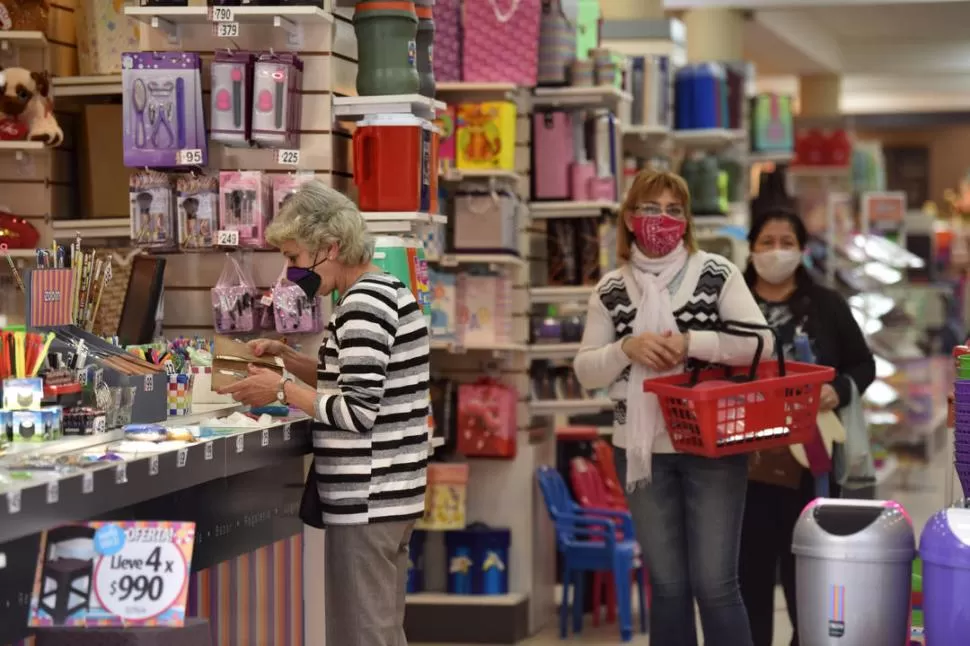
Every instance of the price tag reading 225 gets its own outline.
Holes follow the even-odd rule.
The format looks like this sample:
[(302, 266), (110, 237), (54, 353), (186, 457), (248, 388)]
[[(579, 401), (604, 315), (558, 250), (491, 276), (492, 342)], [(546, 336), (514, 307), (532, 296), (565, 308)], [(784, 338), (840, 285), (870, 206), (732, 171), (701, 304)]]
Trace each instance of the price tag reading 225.
[[(137, 521), (127, 522), (94, 522), (84, 524), (92, 532), (95, 552), (92, 585), (81, 611), (66, 617), (62, 626), (110, 625), (129, 626), (136, 625), (183, 626), (184, 621), (195, 529), (194, 523)], [(51, 625), (53, 618), (47, 614), (47, 603), (32, 603), (31, 625)], [(44, 570), (57, 560), (50, 550), (58, 551), (57, 528), (48, 533), (48, 558), (38, 566)]]

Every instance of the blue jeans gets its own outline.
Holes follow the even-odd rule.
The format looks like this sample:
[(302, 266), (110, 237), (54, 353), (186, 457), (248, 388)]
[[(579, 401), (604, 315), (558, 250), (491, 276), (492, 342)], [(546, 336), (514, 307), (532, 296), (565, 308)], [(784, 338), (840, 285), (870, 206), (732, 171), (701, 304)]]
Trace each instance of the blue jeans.
[[(699, 608), (705, 646), (752, 646), (752, 634), (739, 588), (738, 563), (741, 530), (747, 485), (747, 455), (713, 459), (683, 454), (654, 454), (651, 482), (626, 495), (644, 555), (652, 587), (651, 642), (664, 646), (697, 646), (694, 598)], [(616, 465), (621, 482), (626, 482), (627, 461), (625, 450), (614, 448)]]

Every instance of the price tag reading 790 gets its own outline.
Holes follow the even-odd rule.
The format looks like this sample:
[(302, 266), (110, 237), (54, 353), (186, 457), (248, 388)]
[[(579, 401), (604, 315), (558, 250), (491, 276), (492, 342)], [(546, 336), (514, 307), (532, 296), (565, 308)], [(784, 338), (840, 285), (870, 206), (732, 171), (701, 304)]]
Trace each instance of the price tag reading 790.
[(45, 599), (35, 599), (31, 605), (31, 625), (58, 625), (75, 626), (96, 625), (135, 626), (139, 625), (182, 626), (184, 622), (195, 530), (194, 523), (140, 521), (118, 522), (93, 521), (88, 523), (49, 530), (47, 556), (40, 565), (40, 580), (47, 580), (45, 572), (50, 567), (57, 568), (72, 543), (59, 533), (69, 533), (71, 537), (87, 534), (93, 538), (94, 550), (92, 585), (85, 599), (79, 600), (78, 611), (65, 618), (50, 615), (51, 609)]

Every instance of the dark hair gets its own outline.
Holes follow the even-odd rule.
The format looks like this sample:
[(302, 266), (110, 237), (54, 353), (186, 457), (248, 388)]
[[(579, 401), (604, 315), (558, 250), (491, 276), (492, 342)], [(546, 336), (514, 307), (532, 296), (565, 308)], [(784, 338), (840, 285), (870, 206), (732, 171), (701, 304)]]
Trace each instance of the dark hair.
[[(765, 226), (771, 221), (780, 221), (788, 223), (792, 228), (798, 244), (799, 249), (804, 250), (807, 245), (809, 236), (804, 223), (799, 215), (787, 207), (780, 206), (778, 207), (766, 207), (754, 217), (747, 237), (749, 245), (752, 249)], [(814, 282), (805, 267), (801, 265), (795, 271), (796, 291), (804, 293), (804, 290), (814, 286)], [(749, 287), (753, 288), (757, 279), (757, 273), (750, 258), (744, 272), (745, 280)]]

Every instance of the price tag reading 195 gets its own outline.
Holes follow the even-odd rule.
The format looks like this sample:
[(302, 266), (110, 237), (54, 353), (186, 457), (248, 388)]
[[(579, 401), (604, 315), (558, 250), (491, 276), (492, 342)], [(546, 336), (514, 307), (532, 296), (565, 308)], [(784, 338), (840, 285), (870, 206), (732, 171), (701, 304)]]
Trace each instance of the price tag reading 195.
[(213, 25), (214, 36), (222, 38), (235, 38), (239, 36), (240, 31), (238, 22), (218, 22)]
[(177, 161), (178, 165), (186, 165), (197, 166), (202, 165), (203, 161), (202, 149), (183, 149), (178, 151), (177, 156)]
[(109, 524), (100, 527), (95, 535), (95, 547), (99, 556), (95, 563), (93, 595), (104, 610), (126, 622), (137, 623), (181, 609), (184, 617), (185, 593), (188, 581), (190, 550), (186, 556), (188, 546), (183, 542), (194, 538), (194, 527), (188, 529), (182, 524), (155, 523)]

